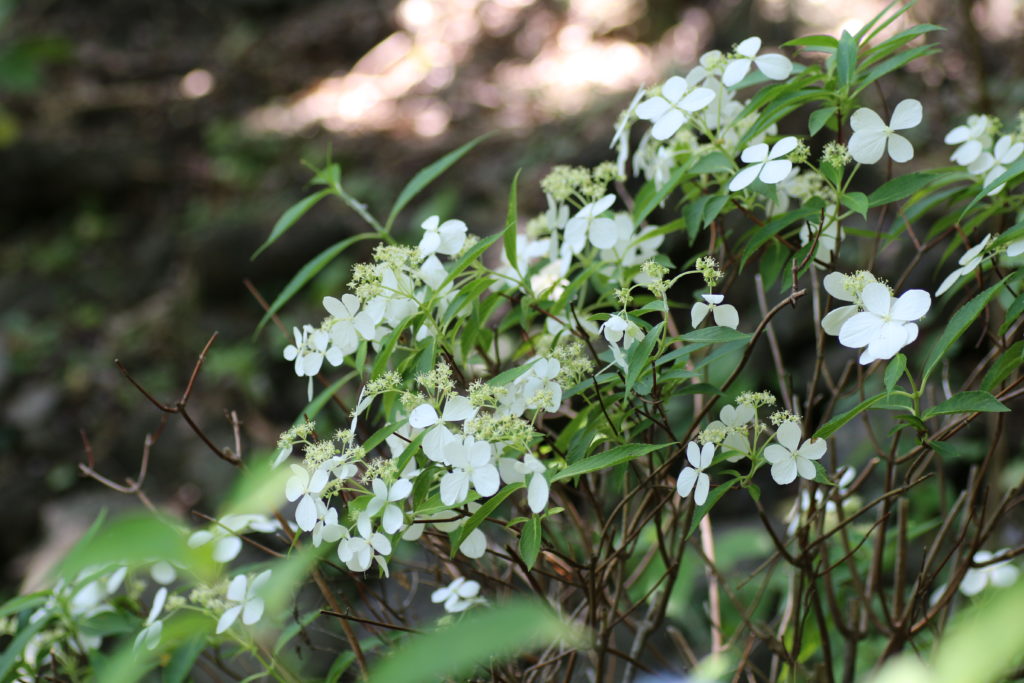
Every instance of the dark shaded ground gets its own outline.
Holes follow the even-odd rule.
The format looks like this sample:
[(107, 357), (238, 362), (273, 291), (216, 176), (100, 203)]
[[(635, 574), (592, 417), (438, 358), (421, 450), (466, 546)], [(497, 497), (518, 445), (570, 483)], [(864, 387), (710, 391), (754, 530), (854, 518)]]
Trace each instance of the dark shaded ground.
[[(271, 297), (303, 263), (334, 241), (363, 228), (343, 206), (320, 205), (286, 238), (253, 263), (249, 258), (282, 211), (302, 195), (309, 173), (300, 160), (322, 160), (330, 147), (345, 170), (346, 186), (381, 212), (416, 168), (502, 121), (500, 108), (473, 99), (474, 86), (490, 81), (494, 65), (517, 52), (524, 62), (540, 52), (572, 14), (562, 2), (543, 2), (518, 10), (511, 27), (476, 40), (447, 85), (429, 93), (447, 104), (452, 120), (443, 135), (423, 139), (401, 129), (350, 133), (313, 128), (294, 135), (253, 135), (242, 124), (250, 111), (346, 70), (397, 28), (394, 1), (299, 2), (292, 0), (225, 0), (216, 3), (109, 0), (87, 2), (0, 3), (0, 111), (0, 221), (4, 236), (0, 255), (0, 497), (5, 502), (0, 554), (7, 562), (32, 547), (41, 534), (40, 508), (56, 498), (67, 502), (57, 527), (89, 521), (101, 499), (97, 483), (78, 478), (79, 428), (88, 430), (100, 470), (115, 479), (134, 475), (145, 433), (159, 424), (159, 416), (119, 374), (112, 361), (117, 357), (153, 392), (166, 401), (180, 393), (196, 355), (214, 329), (221, 332), (193, 398), (194, 413), (218, 443), (230, 444), (231, 432), (223, 411), (238, 410), (246, 448), (267, 448), (301, 407), (305, 387), (279, 358), (281, 337), (270, 328), (254, 344), (250, 337), (261, 311), (241, 283), (246, 277)], [(452, 206), (480, 234), (496, 229), (514, 169), (523, 167), (522, 211), (539, 208), (536, 182), (553, 162), (591, 163), (604, 158), (614, 116), (630, 95), (595, 92), (589, 107), (578, 114), (545, 117), (534, 130), (508, 129), (480, 147), (439, 186), (435, 206)], [(917, 16), (952, 28), (940, 38), (948, 51), (924, 73), (890, 86), (930, 98), (934, 139), (969, 111), (991, 110), (1005, 116), (1024, 102), (1020, 36), (985, 37), (968, 21), (970, 2), (921, 3)], [(670, 30), (704, 16), (702, 49), (723, 47), (757, 32), (771, 45), (808, 31), (798, 22), (798, 2), (652, 2), (640, 4), (636, 20), (596, 36), (664, 46)], [(195, 504), (209, 512), (216, 502), (202, 497), (231, 480), (232, 471), (175, 421), (157, 444), (146, 490), (155, 501), (182, 512)], [(285, 313), (287, 324), (314, 317), (319, 297), (340, 288), (347, 274), (340, 266)], [(189, 100), (180, 93), (181, 76), (196, 68), (208, 70), (217, 84), (208, 96)], [(0, 585), (11, 586), (25, 568), (23, 562), (5, 565)]]

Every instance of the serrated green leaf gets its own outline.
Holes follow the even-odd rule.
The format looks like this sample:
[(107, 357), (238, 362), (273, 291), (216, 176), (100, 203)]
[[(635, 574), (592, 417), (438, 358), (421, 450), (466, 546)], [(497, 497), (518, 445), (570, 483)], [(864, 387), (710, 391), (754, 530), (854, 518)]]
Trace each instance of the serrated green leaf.
[(868, 197), (868, 203), (871, 208), (903, 199), (922, 189), (935, 179), (934, 174), (929, 172), (919, 172), (899, 176), (887, 182), (873, 192)]
[(922, 386), (927, 383), (928, 379), (952, 345), (968, 328), (978, 317), (990, 301), (1003, 287), (1005, 279), (983, 291), (954, 313), (940, 338), (932, 347), (925, 365), (921, 381)]
[(519, 540), (519, 552), (522, 559), (528, 570), (532, 569), (536, 561), (540, 551), (542, 538), (541, 521), (539, 517), (535, 516), (529, 519), (524, 525)]
[(578, 461), (558, 472), (551, 478), (552, 482), (575, 477), (580, 475), (613, 467), (671, 445), (672, 444), (624, 444), (604, 452)]
[(282, 214), (273, 227), (270, 235), (264, 243), (251, 255), (253, 261), (261, 253), (278, 239), (289, 229), (307, 212), (323, 198), (332, 194), (332, 189), (324, 188), (302, 199), (294, 204)]
[(991, 394), (985, 391), (968, 391), (956, 394), (949, 399), (926, 411), (922, 417), (926, 420), (941, 415), (983, 412), (1010, 412), (1008, 408)]
[(401, 191), (389, 215), (385, 225), (385, 230), (389, 231), (397, 216), (405, 206), (433, 181), (480, 143), (491, 136), (494, 132), (488, 132), (464, 144), (418, 172)]
[(839, 40), (836, 55), (836, 69), (839, 88), (848, 88), (851, 84), (856, 69), (857, 51), (858, 47), (856, 39), (849, 32), (844, 30)]
[(833, 418), (820, 427), (813, 436), (813, 438), (827, 438), (852, 419), (887, 396), (887, 391), (866, 399), (850, 410)]
[(517, 198), (517, 184), (521, 169), (516, 172), (511, 184), (503, 238), (505, 251), (507, 259), (512, 268), (518, 272), (517, 247), (517, 229), (518, 221)]
[(360, 241), (377, 238), (376, 233), (361, 233), (340, 241), (329, 247), (305, 264), (291, 279), (274, 300), (267, 310), (257, 326), (254, 334), (258, 334), (262, 329), (284, 305), (294, 297), (303, 287), (325, 267), (352, 245)]
[(1004, 352), (989, 369), (981, 383), (981, 389), (990, 392), (997, 388), (1002, 381), (1024, 362), (1024, 341), (1017, 341)]
[(905, 370), (907, 365), (907, 360), (905, 354), (899, 353), (887, 364), (884, 376), (884, 384), (887, 392), (891, 392), (895, 387), (899, 381)]

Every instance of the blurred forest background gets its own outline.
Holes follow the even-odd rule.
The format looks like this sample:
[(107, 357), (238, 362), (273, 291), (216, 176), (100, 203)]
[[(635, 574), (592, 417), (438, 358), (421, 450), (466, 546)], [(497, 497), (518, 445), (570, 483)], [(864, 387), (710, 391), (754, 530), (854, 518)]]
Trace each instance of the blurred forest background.
[[(246, 278), (271, 299), (303, 264), (340, 238), (364, 230), (356, 215), (340, 204), (323, 202), (256, 261), (249, 260), (282, 212), (306, 193), (310, 172), (301, 162), (339, 161), (345, 187), (381, 215), (414, 171), (485, 130), (498, 132), (449, 172), (397, 225), (410, 238), (429, 213), (461, 218), (479, 235), (501, 228), (509, 183), (519, 167), (521, 215), (544, 208), (537, 182), (556, 163), (593, 164), (606, 158), (615, 118), (637, 87), (689, 69), (700, 54), (759, 34), (770, 48), (799, 35), (855, 30), (885, 4), (876, 0), (400, 0), (90, 0), (0, 0), (0, 474), (4, 532), (0, 537), (0, 595), (37, 576), (106, 506), (115, 509), (139, 504), (77, 474), (83, 455), (80, 428), (89, 434), (99, 471), (117, 481), (136, 474), (145, 434), (159, 427), (160, 416), (114, 367), (118, 357), (139, 381), (165, 402), (180, 395), (199, 351), (214, 330), (220, 333), (192, 397), (191, 412), (220, 446), (234, 442), (226, 411), (235, 410), (242, 422), (243, 455), (269, 449), (305, 404), (305, 383), (280, 356), (285, 339), (272, 325), (252, 339), (263, 311), (242, 283)], [(920, 0), (911, 19), (942, 25), (942, 55), (916, 63), (912, 73), (888, 77), (868, 98), (916, 97), (924, 101), (926, 126), (914, 165), (946, 164), (942, 135), (972, 112), (990, 112), (1009, 120), (1024, 103), (1024, 0)], [(209, 514), (234, 473), (177, 420), (171, 420), (154, 450), (145, 490), (157, 505), (184, 517), (193, 506)], [(321, 296), (342, 292), (351, 262), (366, 256), (363, 242), (283, 311), (286, 325), (319, 320)]]

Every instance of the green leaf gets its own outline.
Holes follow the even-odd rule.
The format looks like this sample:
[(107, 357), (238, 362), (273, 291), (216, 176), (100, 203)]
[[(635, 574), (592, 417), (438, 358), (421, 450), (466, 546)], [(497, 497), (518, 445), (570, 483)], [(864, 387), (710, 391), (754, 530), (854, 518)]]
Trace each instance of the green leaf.
[(820, 427), (815, 433), (813, 438), (827, 438), (837, 431), (841, 427), (858, 415), (887, 396), (887, 391), (866, 399), (850, 410), (840, 415), (833, 418)]
[(658, 450), (673, 445), (671, 444), (625, 444), (613, 448), (609, 450), (590, 457), (584, 458), (570, 465), (557, 473), (551, 478), (552, 482), (575, 477), (580, 475), (613, 467)]
[(322, 199), (327, 196), (331, 195), (333, 191), (326, 187), (300, 200), (285, 211), (275, 224), (270, 235), (264, 243), (252, 254), (251, 259), (254, 259), (296, 223), (299, 219)]
[(827, 106), (819, 109), (812, 112), (808, 120), (808, 131), (811, 136), (815, 135), (827, 124), (829, 120), (835, 116), (836, 110), (835, 106)]
[(925, 365), (921, 381), (922, 387), (955, 341), (964, 333), (983, 311), (989, 302), (1003, 287), (1003, 280), (980, 293), (954, 313), (939, 340), (932, 346), (928, 360)]
[(519, 552), (528, 570), (533, 568), (539, 554), (541, 543), (541, 521), (539, 517), (535, 516), (529, 519), (524, 525), (519, 540)]
[(10, 675), (30, 640), (40, 631), (48, 625), (49, 619), (39, 619), (28, 624), (17, 631), (0, 658), (0, 680), (14, 680)]
[(1004, 335), (1011, 326), (1020, 318), (1024, 315), (1024, 293), (1020, 293), (1007, 310), (1003, 323), (1000, 327), (999, 334)]
[(637, 194), (633, 211), (633, 219), (634, 225), (640, 225), (655, 208), (659, 206), (672, 191), (676, 188), (688, 169), (684, 166), (678, 166), (672, 172), (667, 182), (659, 187), (652, 181), (645, 184)]
[(732, 158), (718, 151), (712, 151), (699, 159), (689, 170), (693, 174), (708, 174), (735, 170), (735, 163)]
[(897, 384), (906, 368), (907, 364), (907, 360), (905, 354), (899, 353), (887, 364), (884, 376), (884, 384), (887, 392), (891, 392)]
[(389, 215), (385, 225), (385, 230), (389, 230), (397, 216), (405, 206), (433, 181), (484, 140), (491, 136), (494, 132), (488, 132), (466, 143), (418, 172), (401, 191)]
[(625, 382), (625, 391), (627, 396), (643, 371), (647, 368), (653, 348), (658, 341), (664, 326), (664, 321), (652, 328), (641, 342), (632, 346), (627, 352), (627, 372)]
[(362, 240), (378, 238), (377, 233), (360, 233), (334, 244), (323, 251), (303, 266), (291, 279), (274, 300), (265, 313), (256, 328), (255, 334), (259, 333), (262, 329), (285, 304), (292, 298), (315, 276), (325, 267), (352, 245)]
[(859, 192), (850, 192), (842, 195), (842, 204), (851, 210), (865, 218), (867, 217), (867, 213), (869, 206), (869, 201), (867, 196)]
[(796, 47), (805, 48), (806, 51), (815, 51), (832, 52), (838, 47), (838, 40), (832, 36), (816, 34), (802, 37), (783, 43), (783, 47)]
[(713, 507), (731, 488), (736, 479), (734, 478), (713, 488), (709, 493), (703, 505), (696, 506), (686, 538), (689, 538), (697, 529), (701, 520)]
[(923, 418), (927, 420), (935, 416), (952, 414), (984, 412), (1010, 412), (1008, 408), (991, 394), (985, 391), (969, 391), (959, 393), (928, 410), (924, 413)]
[(509, 197), (504, 234), (504, 245), (506, 256), (513, 269), (518, 272), (517, 249), (517, 227), (518, 223), (517, 200), (517, 183), (521, 170), (519, 168), (514, 176), (509, 193)]
[(838, 44), (836, 55), (836, 65), (838, 82), (839, 88), (847, 88), (851, 85), (856, 67), (857, 51), (858, 47), (856, 39), (849, 32), (844, 30)]
[(28, 609), (33, 609), (47, 601), (49, 592), (39, 592), (26, 595), (16, 596), (7, 601), (0, 606), (0, 619)]
[(869, 195), (868, 200), (869, 207), (875, 207), (905, 198), (922, 189), (935, 179), (935, 174), (927, 172), (918, 172), (900, 176), (888, 181)]
[(498, 232), (481, 240), (460, 257), (453, 265), (446, 278), (437, 289), (438, 292), (443, 291), (444, 287), (462, 272), (485, 251), (501, 237), (502, 233)]
[(513, 381), (520, 376), (527, 372), (532, 365), (534, 361), (531, 361), (502, 372), (487, 381), (487, 384), (496, 387), (503, 386)]
[(893, 56), (873, 66), (859, 81), (859, 86), (851, 95), (855, 96), (880, 78), (903, 67), (910, 62), (928, 55), (939, 53), (940, 49), (935, 43), (916, 47)]
[(1001, 355), (987, 372), (981, 383), (981, 389), (990, 392), (999, 386), (999, 384), (1024, 362), (1024, 341), (1017, 341)]
[(728, 327), (713, 326), (711, 327), (699, 328), (690, 332), (681, 335), (677, 338), (683, 342), (704, 344), (713, 343), (720, 343), (744, 340), (748, 340), (752, 334), (742, 332)]
[(451, 535), (451, 545), (450, 556), (454, 558), (461, 544), (469, 534), (483, 523), (510, 494), (526, 486), (524, 482), (515, 482), (507, 485), (485, 501), (469, 519)]
[(462, 619), (429, 632), (408, 637), (373, 668), (368, 683), (429, 683), (452, 679), (463, 680), (471, 676), (476, 667), (565, 640), (570, 647), (580, 647), (579, 635), (546, 605), (532, 601), (514, 601), (492, 607), (477, 608), (467, 613)]

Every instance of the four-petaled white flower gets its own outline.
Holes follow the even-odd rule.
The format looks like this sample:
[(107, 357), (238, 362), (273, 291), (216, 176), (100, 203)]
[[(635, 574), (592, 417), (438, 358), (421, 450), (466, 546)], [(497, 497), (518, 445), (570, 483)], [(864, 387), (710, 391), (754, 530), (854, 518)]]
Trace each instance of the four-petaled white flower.
[[(708, 424), (707, 430), (724, 430), (728, 433), (723, 440), (722, 445), (741, 454), (750, 454), (750, 442), (746, 432), (746, 425), (753, 421), (756, 416), (756, 411), (750, 404), (742, 403), (735, 406), (727, 405), (722, 408), (719, 414), (719, 420), (714, 420)], [(734, 455), (727, 458), (730, 463), (742, 459), (743, 455)]]
[(601, 198), (582, 207), (565, 225), (563, 249), (579, 255), (588, 240), (595, 248), (604, 249), (613, 247), (617, 240), (617, 231), (615, 222), (612, 218), (600, 216), (615, 203), (615, 195), (607, 194)]
[(439, 461), (433, 454), (439, 453), (450, 436), (451, 432), (444, 423), (465, 421), (473, 417), (476, 411), (468, 397), (457, 395), (452, 395), (446, 401), (440, 416), (432, 405), (428, 403), (421, 404), (412, 410), (409, 417), (409, 425), (416, 429), (430, 429), (422, 443), (423, 450), (432, 460)]
[(954, 144), (959, 145), (950, 156), (950, 160), (962, 166), (969, 166), (982, 154), (985, 144), (990, 141), (988, 137), (989, 121), (988, 116), (973, 114), (968, 116), (966, 124), (959, 125), (947, 133), (944, 139), (945, 144)]
[(622, 342), (623, 347), (628, 350), (634, 343), (643, 339), (644, 335), (640, 327), (635, 323), (618, 314), (611, 314), (598, 329), (609, 344), (618, 344)]
[(431, 594), (431, 602), (436, 603), (442, 603), (446, 612), (451, 613), (461, 612), (476, 604), (484, 602), (484, 599), (478, 596), (481, 587), (477, 581), (467, 580), (463, 577), (457, 577), (448, 586), (437, 589)]
[(194, 532), (188, 539), (188, 545), (193, 549), (214, 541), (213, 559), (217, 562), (226, 563), (238, 557), (244, 542), (237, 536), (248, 529), (261, 533), (274, 533), (279, 527), (277, 521), (263, 515), (255, 514), (237, 514), (226, 516), (220, 519), (217, 524), (211, 525), (210, 529), (205, 529)]
[(841, 326), (839, 334), (839, 343), (851, 348), (864, 348), (858, 362), (864, 366), (876, 360), (892, 358), (904, 346), (913, 342), (918, 337), (918, 327), (914, 322), (926, 314), (931, 304), (931, 297), (927, 292), (917, 289), (909, 290), (894, 300), (887, 287), (877, 282), (866, 284), (861, 293), (861, 302), (865, 310), (854, 315)]
[[(829, 295), (838, 301), (851, 302), (851, 305), (843, 306), (837, 308), (825, 315), (821, 322), (823, 330), (831, 336), (838, 336), (844, 323), (855, 315), (861, 310), (859, 294), (851, 287), (854, 282), (854, 278), (839, 272), (835, 272), (827, 274), (823, 280), (824, 288)], [(862, 271), (859, 277), (868, 282), (876, 282), (875, 277), (867, 271)]]
[(421, 224), (424, 233), (418, 246), (421, 257), (425, 258), (436, 253), (451, 255), (457, 254), (464, 246), (468, 230), (467, 226), (463, 221), (456, 219), (451, 219), (441, 223), (439, 217), (435, 215), (428, 218)]
[(747, 147), (741, 154), (741, 160), (748, 165), (737, 173), (728, 186), (729, 191), (734, 192), (744, 189), (756, 180), (769, 184), (774, 184), (788, 178), (793, 166), (791, 161), (782, 158), (794, 150), (798, 146), (797, 138), (793, 136), (787, 136), (776, 142), (771, 148), (764, 142)]
[[(1000, 587), (1007, 587), (1015, 584), (1020, 571), (1007, 559), (967, 570), (960, 584), (959, 589), (964, 595), (971, 596), (977, 595), (989, 585)], [(1002, 554), (1006, 549), (994, 552), (983, 550), (976, 552), (973, 556), (973, 562), (977, 564), (989, 562)]]
[(164, 606), (169, 590), (165, 587), (161, 587), (155, 594), (151, 608), (147, 618), (144, 623), (144, 627), (137, 636), (134, 642), (135, 650), (143, 646), (147, 649), (152, 650), (158, 645), (162, 632), (163, 622), (158, 618)]
[(312, 531), (317, 520), (317, 511), (315, 500), (327, 485), (330, 476), (326, 469), (318, 468), (311, 475), (305, 467), (294, 464), (290, 466), (293, 474), (286, 482), (286, 499), (292, 502), (299, 500), (295, 515), (296, 522), (303, 531)]
[(358, 525), (360, 536), (351, 536), (343, 539), (338, 546), (337, 553), (340, 560), (353, 572), (362, 572), (369, 569), (375, 557), (386, 575), (388, 571), (384, 557), (392, 553), (392, 545), (389, 539), (383, 534), (379, 532), (373, 532), (369, 527), (369, 521), (361, 515)]
[(366, 507), (364, 514), (372, 518), (382, 511), (382, 527), (386, 533), (393, 534), (403, 525), (404, 517), (401, 508), (394, 504), (408, 497), (413, 487), (411, 482), (406, 479), (399, 479), (389, 486), (381, 478), (375, 478), (372, 483), (374, 495)]
[(694, 494), (694, 502), (698, 505), (703, 505), (706, 501), (710, 486), (709, 476), (704, 470), (710, 466), (714, 457), (715, 445), (711, 443), (706, 443), (701, 447), (695, 442), (690, 441), (687, 446), (686, 455), (690, 465), (683, 468), (677, 480), (677, 493), (684, 498), (690, 495), (691, 490)]
[(286, 346), (283, 352), (284, 358), (289, 361), (294, 361), (294, 368), (297, 375), (309, 377), (308, 388), (308, 399), (312, 401), (313, 377), (320, 372), (330, 339), (328, 334), (324, 331), (307, 324), (303, 326), (301, 332), (298, 327), (293, 327), (294, 343)]
[(959, 267), (955, 269), (945, 278), (936, 291), (936, 296), (940, 296), (953, 286), (960, 278), (976, 270), (985, 260), (984, 250), (992, 238), (992, 234), (987, 234), (979, 243), (969, 249), (962, 255), (958, 261)]
[(873, 164), (880, 160), (886, 150), (893, 161), (901, 163), (911, 160), (914, 155), (914, 148), (907, 139), (894, 131), (913, 128), (922, 122), (922, 104), (917, 99), (905, 99), (896, 105), (888, 126), (875, 112), (868, 108), (861, 108), (854, 112), (850, 119), (850, 123), (853, 133), (849, 138), (848, 150), (852, 158), (857, 162), (863, 164)]
[(440, 499), (446, 505), (454, 505), (462, 502), (467, 498), (470, 486), (482, 497), (487, 497), (496, 493), (500, 485), (500, 477), (497, 469), (491, 461), (492, 453), (491, 444), (485, 441), (478, 440), (470, 435), (450, 441), (445, 448), (446, 457), (453, 470), (442, 477), (440, 484)]
[[(987, 171), (982, 185), (987, 186), (996, 181), (1007, 169), (1007, 165), (1011, 164), (1024, 154), (1024, 142), (1014, 142), (1013, 136), (1005, 135), (998, 139), (994, 146), (992, 153), (984, 152), (967, 170), (977, 174)], [(988, 197), (1000, 193), (1005, 186), (1005, 182), (989, 191)]]
[(691, 325), (696, 328), (703, 322), (709, 312), (711, 312), (716, 325), (736, 329), (739, 322), (738, 313), (735, 307), (729, 304), (722, 304), (725, 295), (717, 294), (702, 294), (704, 301), (694, 303), (691, 312)]
[(340, 300), (330, 296), (322, 298), (324, 307), (333, 318), (329, 323), (330, 337), (333, 346), (327, 352), (326, 357), (333, 366), (340, 365), (344, 355), (350, 355), (358, 349), (360, 339), (373, 341), (376, 337), (376, 323), (380, 321), (367, 310), (360, 311), (361, 302), (358, 297), (351, 294), (344, 294)]
[(338, 512), (336, 508), (328, 506), (318, 497), (314, 499), (316, 507), (316, 521), (311, 532), (312, 540), (314, 547), (319, 547), (323, 541), (330, 543), (339, 541), (347, 530), (338, 523)]
[(549, 497), (549, 485), (545, 477), (546, 467), (542, 462), (530, 453), (526, 453), (521, 462), (513, 458), (500, 458), (498, 462), (501, 479), (507, 483), (525, 482), (529, 478), (527, 494), (528, 505), (532, 512), (539, 514), (546, 508)]
[(729, 60), (722, 77), (722, 83), (730, 87), (740, 82), (750, 70), (752, 63), (767, 77), (774, 80), (785, 80), (792, 71), (792, 64), (789, 59), (782, 55), (776, 54), (770, 54), (758, 55), (762, 42), (759, 37), (754, 36), (746, 39), (736, 46), (735, 51), (740, 57)]
[(264, 611), (264, 602), (257, 594), (270, 577), (272, 572), (268, 569), (260, 573), (250, 582), (246, 575), (239, 575), (233, 578), (229, 585), (226, 596), (228, 601), (236, 603), (230, 607), (223, 613), (218, 621), (215, 633), (219, 634), (225, 631), (241, 616), (242, 624), (251, 625), (259, 621)]
[(647, 99), (636, 108), (637, 117), (652, 122), (651, 136), (657, 140), (666, 140), (672, 137), (686, 122), (691, 114), (708, 106), (715, 97), (715, 93), (711, 89), (703, 87), (692, 88), (685, 78), (678, 76), (672, 76), (661, 86), (661, 94)]
[(791, 483), (798, 475), (806, 479), (813, 480), (817, 474), (813, 461), (820, 459), (826, 453), (826, 441), (820, 438), (806, 440), (800, 443), (802, 434), (799, 426), (792, 422), (786, 422), (779, 426), (775, 436), (777, 443), (769, 445), (764, 452), (765, 460), (772, 465), (771, 476), (780, 485)]

